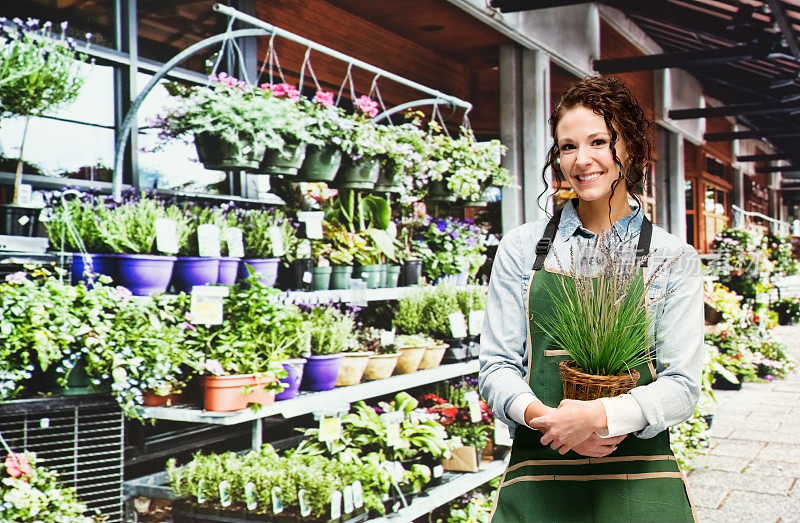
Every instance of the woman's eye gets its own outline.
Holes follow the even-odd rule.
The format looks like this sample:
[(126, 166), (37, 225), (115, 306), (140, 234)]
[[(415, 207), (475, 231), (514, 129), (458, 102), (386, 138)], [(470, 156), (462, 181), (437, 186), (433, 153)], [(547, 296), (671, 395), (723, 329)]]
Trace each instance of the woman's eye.
[(572, 144), (564, 144), (558, 148), (562, 151), (566, 151), (569, 150), (574, 149), (574, 145)]
[(593, 146), (603, 146), (607, 144), (607, 142), (605, 139), (601, 139), (599, 138), (592, 141), (592, 143)]

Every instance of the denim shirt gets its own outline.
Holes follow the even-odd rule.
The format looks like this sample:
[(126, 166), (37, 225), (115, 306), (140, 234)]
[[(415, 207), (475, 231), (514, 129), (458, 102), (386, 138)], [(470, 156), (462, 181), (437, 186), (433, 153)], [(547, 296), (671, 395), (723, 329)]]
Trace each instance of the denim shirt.
[[(642, 438), (649, 438), (687, 419), (692, 413), (699, 397), (703, 359), (704, 326), (702, 272), (699, 258), (694, 248), (654, 224), (646, 274), (647, 278), (666, 261), (678, 257), (677, 262), (664, 265), (652, 282), (649, 293), (651, 299), (667, 295), (650, 306), (656, 342), (652, 348), (657, 379), (648, 385), (634, 388), (631, 392), (647, 420), (647, 426), (634, 434)], [(508, 410), (515, 398), (524, 392), (531, 393), (526, 374), (528, 362), (526, 301), (529, 275), (536, 257), (535, 246), (543, 234), (548, 217), (535, 222), (523, 224), (506, 234), (498, 247), (490, 278), (483, 331), (481, 337), (479, 388), (497, 418), (511, 427), (512, 434), (518, 424), (509, 418)], [(583, 227), (571, 200), (564, 207), (557, 232), (545, 262), (545, 267), (557, 268), (562, 265), (569, 269), (570, 247), (579, 248), (595, 241), (595, 234)], [(630, 203), (633, 211), (612, 225), (612, 242), (624, 242), (636, 246), (643, 217), (636, 204)]]

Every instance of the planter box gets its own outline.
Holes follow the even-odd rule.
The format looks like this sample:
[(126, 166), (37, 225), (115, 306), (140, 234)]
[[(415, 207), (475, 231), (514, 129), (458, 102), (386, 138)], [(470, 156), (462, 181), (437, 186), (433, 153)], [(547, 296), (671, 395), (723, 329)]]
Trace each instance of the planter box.
[(451, 450), (451, 458), (443, 460), (442, 464), (445, 470), (463, 472), (474, 472), (478, 470), (480, 462), (476, 448), (472, 446), (466, 446)]
[(299, 513), (295, 513), (285, 510), (278, 514), (252, 512), (231, 507), (226, 508), (210, 505), (198, 505), (182, 500), (173, 502), (172, 515), (174, 523), (228, 523), (251, 522), (296, 523), (302, 522), (321, 523), (354, 523), (367, 520), (368, 512), (364, 508), (355, 510), (350, 514), (343, 514), (341, 518), (335, 519), (318, 519), (310, 517), (302, 517)]

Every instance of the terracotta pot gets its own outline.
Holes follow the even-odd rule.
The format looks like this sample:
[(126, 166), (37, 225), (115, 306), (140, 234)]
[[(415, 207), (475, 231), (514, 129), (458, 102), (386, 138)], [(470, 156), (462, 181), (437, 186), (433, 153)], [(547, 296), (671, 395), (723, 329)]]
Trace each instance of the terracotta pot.
[(374, 354), (369, 357), (369, 360), (363, 375), (362, 379), (366, 381), (376, 380), (388, 378), (391, 376), (398, 362), (400, 355), (396, 353), (394, 354)]
[(255, 386), (252, 392), (244, 396), (245, 398), (246, 404), (256, 403), (262, 406), (267, 406), (273, 404), (275, 401), (276, 393), (272, 391), (268, 392), (264, 390), (266, 384), (275, 382), (278, 380), (274, 378), (268, 378), (256, 375), (254, 378), (255, 382)]
[(339, 370), (335, 384), (337, 386), (348, 386), (360, 383), (365, 370), (369, 362), (372, 351), (365, 352), (343, 353), (343, 357), (340, 363)]
[(231, 411), (243, 409), (247, 407), (249, 394), (245, 395), (243, 388), (244, 386), (255, 387), (256, 380), (254, 375), (249, 374), (247, 375), (213, 376), (204, 376), (202, 379), (202, 385), (204, 389), (204, 406), (205, 410), (214, 411)]
[(438, 345), (427, 347), (422, 359), (418, 367), (418, 370), (430, 369), (438, 367), (440, 364), (445, 352), (449, 346), (445, 344)]
[(151, 390), (147, 390), (143, 392), (142, 405), (150, 407), (154, 407), (171, 406), (179, 404), (182, 402), (182, 392), (172, 393), (165, 395), (159, 395)]
[(397, 365), (394, 370), (394, 374), (404, 374), (416, 372), (426, 352), (427, 348), (423, 346), (424, 347), (403, 347), (399, 349), (400, 355)]

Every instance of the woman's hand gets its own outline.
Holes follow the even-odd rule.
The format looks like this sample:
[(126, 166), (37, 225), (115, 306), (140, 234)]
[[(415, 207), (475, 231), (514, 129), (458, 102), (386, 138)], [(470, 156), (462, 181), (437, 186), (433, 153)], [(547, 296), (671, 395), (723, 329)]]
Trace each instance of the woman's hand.
[(617, 446), (628, 434), (609, 438), (601, 438), (595, 432), (584, 441), (571, 449), (581, 455), (589, 457), (604, 457), (616, 450)]
[(589, 401), (563, 400), (557, 409), (551, 409), (543, 415), (527, 420), (530, 427), (539, 430), (543, 433), (541, 444), (549, 446), (563, 455), (585, 441), (599, 429), (605, 428), (607, 424), (605, 409), (601, 401), (597, 400)]

